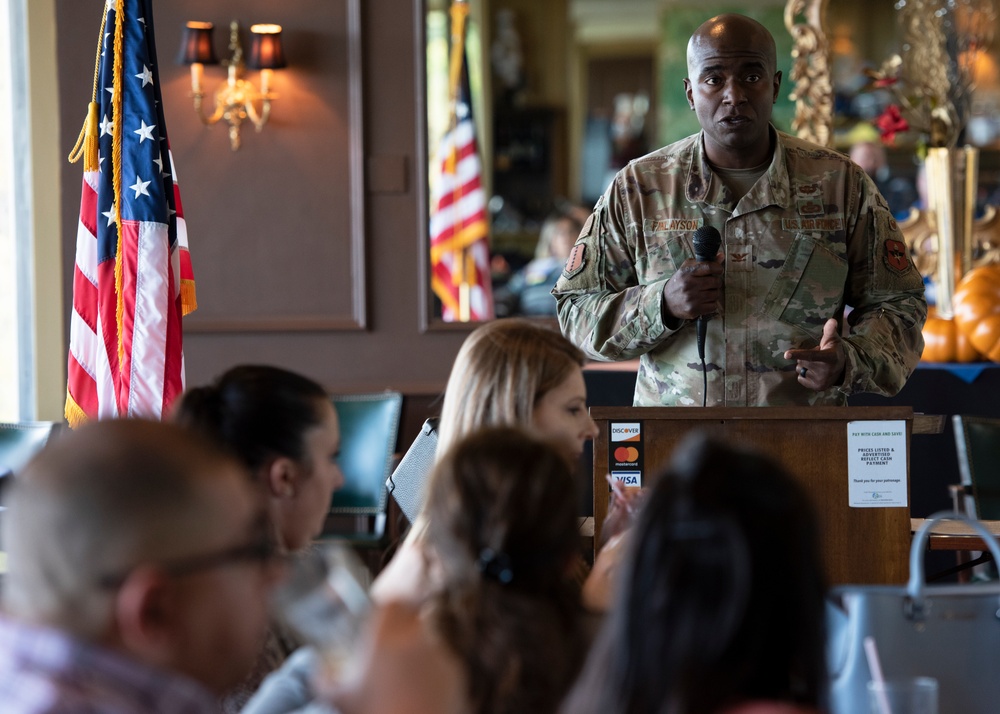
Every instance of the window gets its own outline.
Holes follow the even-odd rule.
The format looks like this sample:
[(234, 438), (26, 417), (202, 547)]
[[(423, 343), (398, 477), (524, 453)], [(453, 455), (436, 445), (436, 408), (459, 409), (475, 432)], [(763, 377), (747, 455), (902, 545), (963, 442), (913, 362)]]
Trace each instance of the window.
[(18, 306), (18, 260), (14, 237), (15, 171), (12, 130), (13, 120), (12, 86), (15, 48), (11, 36), (11, 9), (9, 0), (0, 0), (0, 47), (5, 48), (7, 56), (0, 64), (0, 421), (16, 421), (20, 415), (19, 363)]
[[(65, 149), (59, 145), (55, 12), (56, 0), (0, 0), (0, 420), (60, 420), (65, 392), (66, 353), (63, 323), (61, 264), (61, 218), (58, 210), (60, 169)], [(45, 202), (33, 200), (41, 194)]]

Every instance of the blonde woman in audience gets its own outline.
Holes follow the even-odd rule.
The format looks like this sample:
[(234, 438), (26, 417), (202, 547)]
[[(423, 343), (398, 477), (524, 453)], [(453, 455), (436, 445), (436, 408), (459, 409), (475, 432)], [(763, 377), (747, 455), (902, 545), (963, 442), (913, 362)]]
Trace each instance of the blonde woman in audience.
[[(248, 469), (263, 496), (277, 545), (286, 553), (304, 549), (321, 532), (334, 490), (343, 484), (343, 476), (335, 460), (340, 448), (339, 424), (336, 412), (325, 390), (312, 380), (288, 370), (265, 365), (244, 365), (230, 369), (209, 385), (190, 389), (184, 394), (173, 415), (174, 421), (206, 436), (240, 460)], [(226, 699), (223, 710), (234, 713), (245, 703), (267, 673), (277, 668), (300, 643), (283, 628), (276, 624), (270, 629), (255, 670), (247, 680)]]
[[(578, 460), (587, 441), (593, 439), (597, 432), (586, 406), (586, 389), (582, 370), (585, 360), (583, 354), (559, 333), (535, 321), (512, 318), (486, 323), (470, 334), (458, 353), (447, 384), (439, 428), (438, 454), (443, 453), (467, 435), (488, 426), (521, 426), (536, 436), (554, 441), (573, 464)], [(418, 516), (402, 546), (374, 583), (372, 593), (374, 600), (417, 599), (434, 588), (426, 569), (422, 543), (429, 521), (425, 511)]]
[(616, 601), (563, 714), (816, 714), (824, 674), (824, 577), (814, 509), (801, 487), (771, 459), (695, 435), (679, 446), (669, 469), (655, 481), (633, 529)]
[(559, 446), (543, 443), (514, 428), (490, 428), (451, 443), (434, 470), (427, 495), (423, 554), (436, 586), (421, 603), (386, 603), (376, 613), (353, 669), (349, 668), (333, 699), (342, 714), (461, 712), (472, 714), (554, 714), (581, 666), (587, 646), (582, 605), (571, 573), (579, 550), (574, 477)]

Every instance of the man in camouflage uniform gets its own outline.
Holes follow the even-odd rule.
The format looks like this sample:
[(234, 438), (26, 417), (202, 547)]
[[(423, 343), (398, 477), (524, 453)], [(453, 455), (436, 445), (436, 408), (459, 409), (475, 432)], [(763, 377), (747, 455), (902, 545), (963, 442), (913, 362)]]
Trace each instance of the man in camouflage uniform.
[[(554, 291), (563, 333), (593, 358), (604, 360), (640, 359), (634, 405), (702, 405), (703, 373), (696, 347), (696, 317), (711, 314), (706, 342), (707, 404), (721, 406), (843, 404), (850, 393), (869, 392), (891, 395), (899, 391), (916, 366), (923, 347), (921, 329), (927, 314), (921, 277), (908, 258), (902, 236), (881, 195), (862, 170), (838, 153), (774, 130), (769, 121), (781, 85), (773, 38), (764, 26), (741, 15), (721, 15), (704, 23), (689, 40), (686, 95), (703, 131), (630, 163), (618, 174), (587, 221)], [(691, 237), (700, 226), (715, 226), (724, 239), (716, 261), (696, 262)], [(850, 306), (850, 336), (840, 337), (846, 304)]]

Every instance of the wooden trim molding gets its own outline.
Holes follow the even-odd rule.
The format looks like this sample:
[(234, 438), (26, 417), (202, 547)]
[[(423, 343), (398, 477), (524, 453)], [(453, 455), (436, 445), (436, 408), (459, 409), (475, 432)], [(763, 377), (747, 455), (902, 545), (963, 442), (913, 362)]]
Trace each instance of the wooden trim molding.
[(365, 221), (365, 179), (363, 91), (362, 20), (361, 0), (344, 0), (346, 20), (345, 64), (347, 69), (348, 121), (348, 160), (350, 227), (349, 241), (351, 257), (351, 306), (349, 315), (317, 314), (266, 315), (199, 319), (197, 312), (183, 322), (185, 333), (231, 333), (235, 332), (264, 333), (336, 331), (359, 331), (368, 329), (367, 308), (367, 259)]
[(428, 177), (429, 171), (428, 154), (427, 87), (426, 44), (427, 40), (426, 27), (427, 20), (425, 0), (413, 0), (416, 56), (413, 64), (415, 72), (414, 83), (416, 90), (415, 105), (416, 153), (414, 165), (416, 179), (414, 189), (417, 200), (418, 282), (418, 329), (424, 334), (434, 322), (432, 317), (433, 303), (429, 259), (429, 194)]

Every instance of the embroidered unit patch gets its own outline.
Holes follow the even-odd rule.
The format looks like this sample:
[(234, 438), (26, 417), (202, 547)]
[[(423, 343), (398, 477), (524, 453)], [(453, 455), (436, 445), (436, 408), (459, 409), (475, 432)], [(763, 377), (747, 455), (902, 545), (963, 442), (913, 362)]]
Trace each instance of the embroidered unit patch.
[(890, 239), (885, 241), (885, 261), (887, 265), (897, 273), (902, 273), (907, 271), (910, 267), (906, 247), (903, 242), (896, 240)]

